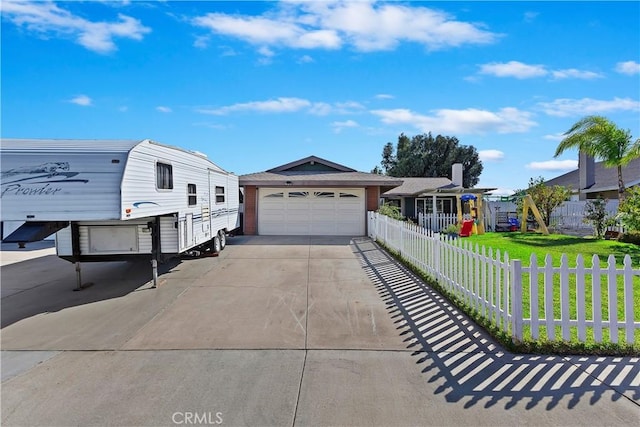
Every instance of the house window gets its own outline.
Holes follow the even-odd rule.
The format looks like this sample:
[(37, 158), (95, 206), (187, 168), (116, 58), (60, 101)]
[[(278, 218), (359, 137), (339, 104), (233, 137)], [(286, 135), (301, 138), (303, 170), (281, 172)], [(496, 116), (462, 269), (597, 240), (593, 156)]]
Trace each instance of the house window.
[(188, 202), (188, 206), (192, 206), (197, 204), (197, 199), (196, 184), (187, 184)]
[(332, 192), (314, 192), (315, 197), (320, 198), (334, 198), (334, 193)]
[(350, 193), (343, 193), (341, 192), (339, 196), (341, 198), (358, 198), (358, 195)]
[(265, 196), (267, 198), (282, 198), (284, 197), (284, 193), (282, 192), (279, 192), (275, 193), (271, 193)]
[(416, 215), (421, 214), (425, 214), (425, 199), (416, 199)]
[[(433, 202), (432, 198), (426, 198), (424, 199), (416, 199), (416, 214), (422, 213), (423, 214), (433, 214)], [(436, 208), (438, 214), (447, 214), (454, 213), (452, 207), (452, 199), (446, 199), (436, 198)]]
[(225, 188), (220, 186), (216, 186), (215, 189), (216, 204), (217, 203), (224, 203), (225, 201)]
[(294, 191), (288, 193), (289, 198), (305, 198), (309, 196), (309, 192)]
[(157, 189), (173, 189), (172, 165), (167, 164), (163, 163), (157, 163), (156, 168)]

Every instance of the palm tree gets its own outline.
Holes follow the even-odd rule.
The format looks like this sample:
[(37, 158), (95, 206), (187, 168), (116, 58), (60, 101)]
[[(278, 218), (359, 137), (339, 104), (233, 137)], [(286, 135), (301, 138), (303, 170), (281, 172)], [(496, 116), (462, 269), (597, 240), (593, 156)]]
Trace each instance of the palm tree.
[(573, 125), (568, 131), (564, 133), (565, 137), (558, 145), (554, 157), (558, 156), (568, 149), (576, 148), (590, 156), (602, 160), (605, 167), (617, 167), (618, 179), (618, 197), (621, 202), (624, 198), (625, 188), (622, 176), (622, 168), (632, 160), (640, 157), (640, 138), (633, 143), (630, 131), (621, 129), (614, 123), (605, 117), (592, 115), (584, 117)]

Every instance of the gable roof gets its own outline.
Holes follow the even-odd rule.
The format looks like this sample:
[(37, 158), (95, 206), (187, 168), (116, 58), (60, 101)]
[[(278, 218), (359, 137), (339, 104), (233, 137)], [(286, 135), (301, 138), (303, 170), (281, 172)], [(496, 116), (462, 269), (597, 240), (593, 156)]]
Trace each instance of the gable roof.
[(440, 189), (451, 189), (455, 188), (462, 189), (462, 186), (456, 186), (450, 179), (442, 177), (408, 177), (404, 178), (400, 178), (403, 180), (403, 184), (393, 189), (388, 191), (383, 194), (384, 197), (391, 197), (414, 196), (428, 191), (432, 191)]
[(302, 171), (331, 171), (352, 172), (356, 172), (356, 170), (347, 167), (315, 156), (310, 156), (305, 158), (276, 167), (267, 171), (268, 172)]
[(252, 185), (263, 186), (267, 185), (272, 186), (375, 186), (394, 187), (402, 184), (402, 179), (370, 173), (360, 172), (348, 167), (314, 156), (310, 156), (261, 172), (243, 175), (239, 177), (240, 186)]
[[(545, 182), (545, 185), (550, 186), (558, 185), (571, 188), (576, 192), (580, 191), (584, 193), (594, 193), (606, 191), (617, 190), (618, 186), (617, 168), (608, 168), (604, 166), (603, 162), (596, 162), (594, 171), (595, 175), (595, 184), (588, 188), (584, 189), (580, 189), (579, 168)], [(622, 169), (622, 174), (625, 187), (640, 185), (640, 158), (633, 160)]]
[(401, 186), (392, 189), (382, 194), (383, 197), (422, 197), (432, 195), (435, 193), (442, 194), (450, 193), (450, 195), (464, 193), (483, 194), (489, 191), (495, 190), (497, 188), (464, 188), (463, 186), (455, 184), (449, 179), (444, 177), (402, 177), (403, 183)]

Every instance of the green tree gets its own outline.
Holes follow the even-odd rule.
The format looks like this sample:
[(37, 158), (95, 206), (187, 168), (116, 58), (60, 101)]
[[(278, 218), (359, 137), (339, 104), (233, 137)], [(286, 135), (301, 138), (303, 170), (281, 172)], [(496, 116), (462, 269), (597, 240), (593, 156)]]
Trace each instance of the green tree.
[(381, 165), (387, 175), (398, 177), (451, 177), (451, 168), (453, 163), (461, 163), (463, 167), (463, 187), (470, 188), (477, 184), (483, 168), (476, 149), (472, 146), (461, 145), (456, 137), (438, 135), (434, 137), (431, 133), (414, 136), (410, 138), (404, 134), (399, 135), (395, 150), (392, 143), (387, 143), (383, 148)]
[[(567, 187), (555, 185), (556, 186), (547, 186), (543, 177), (530, 178), (528, 189), (516, 191), (515, 195), (520, 195), (520, 197), (516, 196), (516, 203), (518, 207), (518, 212), (522, 212), (523, 204), (523, 194), (529, 194), (539, 211), (546, 226), (550, 226), (550, 221), (553, 210), (565, 201), (569, 199), (572, 191)], [(524, 222), (528, 218), (522, 218)]]
[(624, 226), (631, 232), (640, 232), (640, 186), (636, 186), (629, 189), (627, 196), (620, 204), (618, 210), (618, 216)]
[[(394, 148), (393, 143), (389, 142), (384, 146), (382, 156), (382, 160), (381, 164), (383, 169), (386, 173), (394, 167), (396, 163), (396, 158), (394, 152)], [(404, 135), (402, 133), (401, 137)]]
[(604, 167), (617, 167), (618, 181), (618, 198), (622, 201), (625, 196), (625, 187), (622, 175), (622, 168), (632, 160), (640, 157), (640, 138), (633, 143), (630, 131), (619, 128), (615, 123), (604, 117), (595, 115), (585, 117), (578, 121), (565, 133), (565, 137), (558, 146), (555, 153), (555, 158), (568, 149), (575, 148), (593, 157), (603, 161)]

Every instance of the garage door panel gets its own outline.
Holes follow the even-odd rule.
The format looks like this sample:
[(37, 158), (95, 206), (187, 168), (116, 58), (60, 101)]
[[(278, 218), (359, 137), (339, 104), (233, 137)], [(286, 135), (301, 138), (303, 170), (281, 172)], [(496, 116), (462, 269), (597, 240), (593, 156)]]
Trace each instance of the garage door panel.
[(365, 229), (365, 189), (314, 189), (294, 188), (290, 189), (260, 188), (259, 193), (258, 216), (258, 233), (264, 235), (364, 235)]
[(337, 228), (335, 223), (314, 223), (311, 227), (311, 235), (337, 235)]
[(282, 229), (278, 227), (275, 227), (275, 232), (270, 234), (275, 235), (279, 234), (290, 235), (310, 235), (310, 223), (290, 223), (285, 225), (287, 226), (281, 234)]

